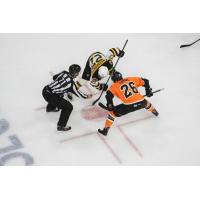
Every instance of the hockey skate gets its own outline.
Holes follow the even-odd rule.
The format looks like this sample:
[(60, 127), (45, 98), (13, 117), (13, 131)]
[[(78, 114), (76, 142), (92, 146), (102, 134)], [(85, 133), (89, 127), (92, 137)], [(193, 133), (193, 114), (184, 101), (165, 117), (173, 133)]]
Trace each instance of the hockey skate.
[(71, 130), (71, 127), (69, 126), (64, 127), (60, 126), (57, 126), (57, 131), (67, 131)]
[(100, 130), (102, 129), (98, 129), (98, 132), (105, 136), (107, 136), (109, 128), (103, 128), (105, 129)]
[(156, 116), (160, 115), (159, 114), (156, 109), (153, 109), (152, 113)]
[(57, 112), (61, 109), (57, 108), (52, 109), (46, 108), (46, 112)]

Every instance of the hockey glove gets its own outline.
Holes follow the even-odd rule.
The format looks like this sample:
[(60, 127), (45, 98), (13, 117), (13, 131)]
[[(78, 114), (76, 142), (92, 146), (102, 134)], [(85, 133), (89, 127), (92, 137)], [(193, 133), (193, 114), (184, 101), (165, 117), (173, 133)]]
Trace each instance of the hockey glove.
[(123, 57), (125, 53), (123, 50), (119, 50), (118, 58), (119, 57)]
[(104, 83), (103, 82), (100, 86), (100, 90), (107, 91), (108, 87), (108, 85)]
[(146, 88), (146, 96), (149, 97), (153, 96), (152, 88)]
[(92, 98), (92, 94), (87, 94), (86, 100), (87, 99), (88, 99)]

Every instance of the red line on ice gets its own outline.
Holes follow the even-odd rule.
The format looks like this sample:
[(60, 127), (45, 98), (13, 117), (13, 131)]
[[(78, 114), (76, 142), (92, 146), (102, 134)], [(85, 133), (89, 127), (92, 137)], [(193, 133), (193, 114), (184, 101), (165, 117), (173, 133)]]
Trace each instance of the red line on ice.
[(99, 137), (107, 147), (111, 153), (115, 158), (117, 160), (119, 164), (122, 164), (122, 162), (118, 155), (117, 156), (117, 152), (116, 154), (115, 151), (113, 149), (103, 137), (104, 136), (101, 136), (98, 134)]
[(123, 135), (126, 140), (130, 145), (137, 153), (141, 158), (143, 157), (142, 153), (140, 151), (133, 141), (127, 136), (121, 128), (122, 127), (118, 126), (117, 127), (122, 135)]
[(90, 135), (97, 134), (96, 130), (95, 132), (92, 132), (80, 135), (76, 136), (66, 139), (60, 141), (61, 143), (65, 142), (76, 139), (85, 137)]
[(102, 135), (102, 137), (98, 134), (97, 133), (95, 130), (94, 132), (92, 132), (76, 136), (72, 137), (68, 139), (61, 140), (60, 143), (68, 142), (68, 141), (76, 139), (81, 138), (95, 134), (97, 134), (100, 139), (102, 140), (105, 145), (109, 150), (114, 157), (117, 161), (117, 162), (121, 164), (122, 162), (120, 158), (119, 157), (112, 148), (106, 141), (103, 137)]
[[(103, 142), (115, 158), (116, 159), (118, 163), (122, 164), (122, 162), (120, 158), (119, 157), (108, 143), (103, 137), (104, 136), (100, 136), (96, 131), (92, 131), (94, 132), (87, 133), (80, 135), (76, 136), (66, 139), (60, 141), (60, 143), (62, 143), (76, 139), (81, 138), (95, 134), (99, 135), (98, 136)], [(153, 116), (149, 116), (144, 118), (136, 120), (134, 120), (120, 125), (114, 126), (118, 128), (120, 132), (128, 142), (131, 146), (138, 154), (140, 157), (144, 157), (143, 156), (139, 149), (138, 148), (130, 138), (125, 134), (121, 128), (121, 127), (125, 125), (132, 124), (132, 123), (142, 121), (150, 118)]]

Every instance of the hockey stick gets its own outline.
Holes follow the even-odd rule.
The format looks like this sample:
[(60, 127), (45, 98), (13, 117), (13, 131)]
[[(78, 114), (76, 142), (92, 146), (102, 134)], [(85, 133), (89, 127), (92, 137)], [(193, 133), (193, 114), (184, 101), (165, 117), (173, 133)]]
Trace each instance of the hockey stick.
[[(106, 107), (103, 103), (99, 102), (98, 105), (102, 108), (108, 111), (107, 105)], [(161, 91), (165, 89), (163, 88), (153, 91), (153, 94)], [(144, 97), (148, 96), (146, 95), (142, 96)]]
[[(153, 94), (164, 90), (164, 88), (163, 88), (156, 90), (152, 92)], [(148, 96), (146, 95), (142, 96), (144, 97)]]
[(188, 47), (191, 46), (197, 42), (200, 41), (200, 39), (199, 39), (194, 42), (190, 44), (181, 45), (180, 48)]
[[(94, 101), (93, 101), (92, 105), (95, 105), (100, 99), (103, 94), (104, 90), (102, 90), (100, 96)], [(115, 69), (120, 58), (119, 56), (113, 68), (113, 70), (114, 72), (114, 68)], [(124, 50), (126, 45), (128, 41), (128, 39), (127, 39), (122, 49), (122, 52)], [(112, 73), (114, 73), (112, 72), (105, 84), (107, 84), (109, 81), (111, 77)]]

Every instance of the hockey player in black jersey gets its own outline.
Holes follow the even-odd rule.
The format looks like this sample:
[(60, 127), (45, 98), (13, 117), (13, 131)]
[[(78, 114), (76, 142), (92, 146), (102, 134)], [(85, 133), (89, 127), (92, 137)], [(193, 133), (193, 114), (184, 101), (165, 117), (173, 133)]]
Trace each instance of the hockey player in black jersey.
[(108, 87), (107, 85), (103, 83), (99, 83), (99, 81), (107, 76), (112, 73), (113, 69), (113, 58), (117, 56), (118, 57), (123, 57), (124, 55), (124, 51), (123, 51), (118, 48), (111, 48), (107, 54), (108, 55), (104, 55), (104, 54), (100, 52), (96, 52), (90, 55), (90, 56), (87, 61), (85, 68), (83, 72), (82, 77), (79, 81), (76, 82), (77, 87), (79, 88), (83, 85), (87, 83), (87, 81), (90, 81), (91, 86), (92, 86), (99, 90), (104, 90), (106, 91)]
[(79, 74), (82, 68), (78, 65), (74, 64), (69, 67), (69, 72), (67, 71), (63, 71), (60, 73), (53, 76), (53, 82), (48, 85), (44, 87), (42, 94), (44, 98), (48, 103), (46, 108), (46, 112), (54, 112), (59, 111), (60, 108), (61, 110), (60, 117), (58, 122), (57, 125), (57, 130), (60, 131), (67, 131), (71, 129), (71, 127), (70, 126), (66, 126), (73, 108), (73, 106), (70, 102), (63, 98), (64, 97), (64, 93), (72, 93), (77, 96), (81, 96), (83, 98), (88, 99), (86, 98), (91, 98), (91, 95), (87, 95), (78, 90), (73, 79), (75, 79)]

